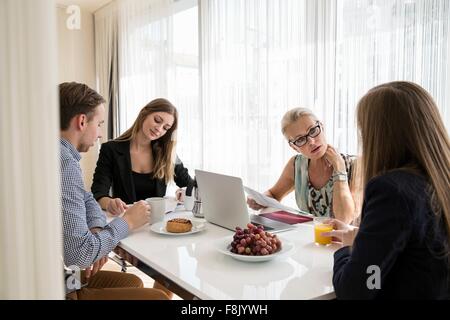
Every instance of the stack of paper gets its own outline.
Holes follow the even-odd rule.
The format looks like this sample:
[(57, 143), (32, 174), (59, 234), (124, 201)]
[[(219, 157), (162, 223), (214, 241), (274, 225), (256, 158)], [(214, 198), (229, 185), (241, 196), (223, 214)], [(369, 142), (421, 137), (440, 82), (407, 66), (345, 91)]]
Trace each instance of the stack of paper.
[(247, 194), (259, 204), (266, 207), (274, 208), (286, 211), (305, 216), (311, 217), (314, 216), (307, 212), (289, 207), (282, 204), (275, 199), (267, 196), (263, 194), (248, 187), (244, 186), (244, 189)]

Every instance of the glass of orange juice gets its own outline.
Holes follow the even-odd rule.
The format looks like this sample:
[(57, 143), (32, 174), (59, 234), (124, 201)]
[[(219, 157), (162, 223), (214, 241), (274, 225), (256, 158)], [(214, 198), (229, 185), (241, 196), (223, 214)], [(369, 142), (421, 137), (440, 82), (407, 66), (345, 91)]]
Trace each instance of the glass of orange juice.
[(332, 224), (326, 222), (331, 219), (328, 217), (315, 217), (314, 220), (314, 227), (315, 243), (319, 245), (330, 245), (332, 241), (332, 238), (323, 236), (322, 235), (323, 232), (329, 232), (333, 230), (333, 228)]

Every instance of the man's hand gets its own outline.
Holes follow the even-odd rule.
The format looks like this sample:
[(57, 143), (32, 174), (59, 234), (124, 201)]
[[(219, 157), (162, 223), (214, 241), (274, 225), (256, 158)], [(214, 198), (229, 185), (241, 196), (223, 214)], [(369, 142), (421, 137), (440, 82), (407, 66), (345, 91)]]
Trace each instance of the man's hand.
[(123, 213), (128, 208), (126, 204), (119, 198), (113, 198), (109, 200), (107, 208), (106, 208), (108, 212), (115, 216), (117, 216)]
[(86, 281), (87, 281), (97, 273), (104, 265), (108, 260), (108, 256), (105, 256), (95, 262), (94, 264), (89, 267), (85, 269), (85, 275)]
[(123, 216), (123, 218), (127, 223), (130, 231), (138, 228), (142, 226), (150, 221), (151, 212), (150, 205), (146, 201), (142, 200), (137, 202), (127, 210)]
[[(86, 281), (87, 281), (97, 273), (104, 265), (108, 260), (108, 256), (105, 256), (98, 260), (92, 265), (89, 267), (85, 269), (85, 275)], [(90, 231), (94, 234), (102, 230), (102, 228), (97, 227), (95, 228), (91, 228)]]

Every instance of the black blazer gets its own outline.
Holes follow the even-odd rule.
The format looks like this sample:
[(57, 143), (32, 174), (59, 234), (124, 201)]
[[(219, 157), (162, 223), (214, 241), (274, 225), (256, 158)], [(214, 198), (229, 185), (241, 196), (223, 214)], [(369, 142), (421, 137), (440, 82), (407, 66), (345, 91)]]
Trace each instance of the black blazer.
[[(128, 204), (132, 203), (136, 201), (136, 196), (134, 184), (132, 178), (132, 172), (130, 152), (130, 141), (110, 141), (102, 144), (94, 175), (93, 182), (91, 189), (94, 196), (97, 200), (103, 197), (110, 197), (110, 189), (112, 186), (112, 197), (121, 199)], [(177, 161), (175, 165), (175, 175), (174, 179), (176, 184), (180, 187), (186, 187), (192, 180), (187, 170), (177, 156)], [(165, 195), (167, 186), (164, 180), (157, 179), (156, 188), (156, 194), (148, 196), (161, 197)]]
[[(360, 227), (352, 248), (345, 247), (335, 252), (333, 282), (337, 298), (342, 299), (450, 299), (449, 280), (449, 266), (447, 257), (443, 255), (448, 249), (448, 242), (444, 224), (442, 219), (438, 220), (430, 207), (430, 201), (428, 185), (423, 177), (403, 171), (398, 170), (372, 179), (366, 187)], [(367, 282), (373, 287), (376, 282), (374, 277), (377, 272), (367, 268), (372, 265), (380, 267), (380, 289), (368, 289)]]

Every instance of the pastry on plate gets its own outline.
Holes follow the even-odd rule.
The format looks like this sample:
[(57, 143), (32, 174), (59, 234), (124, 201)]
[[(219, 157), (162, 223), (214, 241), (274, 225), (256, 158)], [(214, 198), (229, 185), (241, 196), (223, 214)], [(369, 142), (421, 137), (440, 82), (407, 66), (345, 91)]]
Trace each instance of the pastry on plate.
[(192, 227), (192, 222), (188, 219), (180, 218), (176, 218), (168, 221), (167, 220), (166, 228), (167, 232), (176, 233), (183, 233), (191, 231)]

